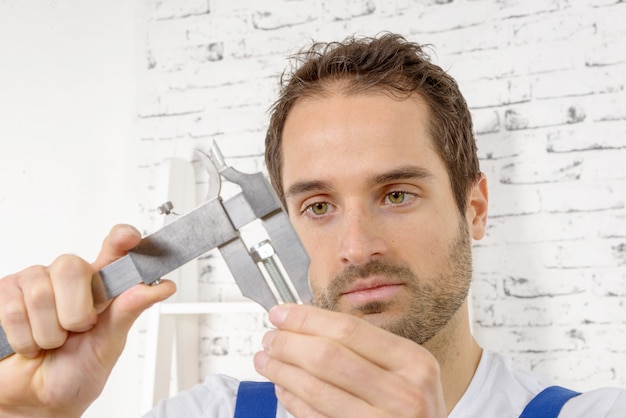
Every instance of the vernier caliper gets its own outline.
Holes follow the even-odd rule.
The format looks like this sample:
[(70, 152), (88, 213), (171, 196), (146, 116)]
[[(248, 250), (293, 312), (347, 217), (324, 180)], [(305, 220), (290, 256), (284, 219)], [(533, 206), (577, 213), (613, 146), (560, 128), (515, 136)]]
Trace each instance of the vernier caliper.
[[(173, 220), (154, 233), (143, 238), (139, 245), (126, 255), (100, 270), (92, 280), (94, 303), (98, 305), (117, 296), (138, 283), (157, 285), (162, 277), (191, 260), (214, 248), (218, 248), (243, 295), (262, 305), (267, 310), (279, 303), (310, 303), (312, 298), (308, 281), (308, 257), (269, 183), (262, 173), (246, 174), (226, 165), (218, 147), (214, 142), (208, 155), (196, 149), (196, 154), (209, 175), (209, 192), (205, 202), (194, 210)], [(239, 229), (259, 219), (268, 237), (250, 246), (245, 245)], [(220, 197), (222, 176), (241, 188), (241, 192), (225, 201)], [(6, 335), (0, 325), (0, 361), (14, 352), (8, 343)], [(160, 207), (160, 211), (166, 213), (171, 211), (169, 202)]]

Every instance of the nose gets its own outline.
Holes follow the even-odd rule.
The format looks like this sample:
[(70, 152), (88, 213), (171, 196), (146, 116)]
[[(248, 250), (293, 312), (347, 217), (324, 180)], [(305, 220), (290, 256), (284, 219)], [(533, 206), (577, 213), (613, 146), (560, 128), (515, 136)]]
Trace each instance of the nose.
[(341, 234), (338, 254), (342, 264), (349, 265), (364, 265), (376, 258), (382, 257), (387, 250), (387, 245), (381, 234), (383, 228), (380, 221), (370, 209), (360, 207), (350, 209), (345, 211), (342, 218), (342, 227), (339, 229)]

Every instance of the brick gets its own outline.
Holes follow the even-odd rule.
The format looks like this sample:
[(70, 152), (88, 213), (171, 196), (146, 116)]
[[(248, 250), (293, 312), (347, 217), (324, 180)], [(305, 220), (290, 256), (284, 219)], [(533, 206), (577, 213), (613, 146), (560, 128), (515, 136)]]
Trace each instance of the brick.
[(545, 14), (551, 12), (559, 11), (560, 5), (557, 0), (531, 0), (527, 1), (521, 0), (508, 0), (500, 3), (500, 9), (497, 14), (498, 19), (503, 19), (518, 18), (526, 16), (532, 16)]
[(375, 14), (380, 17), (384, 17), (386, 20), (395, 16), (399, 14), (403, 14), (407, 13), (407, 10), (411, 11), (415, 6), (416, 8), (416, 3), (409, 0), (374, 0)]
[[(626, 337), (626, 327), (621, 326), (617, 327), (610, 324), (600, 325), (592, 327), (589, 333), (594, 342), (597, 341), (602, 341), (616, 353), (626, 353), (626, 347), (624, 347), (623, 342)], [(620, 316), (620, 319), (623, 315), (623, 309)]]
[(314, 7), (314, 3), (308, 2), (295, 1), (291, 2), (278, 2), (273, 4), (259, 3), (263, 5), (263, 9), (254, 11), (252, 15), (252, 25), (255, 29), (264, 30), (275, 30), (290, 26), (294, 26), (316, 21), (319, 15), (319, 10)]
[(182, 1), (178, 0), (159, 0), (156, 2), (155, 13), (155, 19), (169, 19), (177, 17), (185, 17), (200, 14), (208, 13), (210, 9), (209, 7), (208, 0), (186, 0)]
[(624, 208), (623, 180), (607, 181), (600, 184), (576, 183), (572, 183), (545, 185), (540, 189), (541, 206), (543, 211), (552, 212), (583, 211), (594, 211), (612, 209), (620, 209)]
[(207, 329), (207, 331), (212, 331), (216, 334), (235, 331), (241, 331), (245, 333), (257, 333), (264, 322), (262, 318), (265, 314), (261, 312), (233, 312), (235, 313), (208, 315), (210, 316), (205, 317)]
[(257, 132), (266, 122), (264, 113), (265, 109), (255, 106), (244, 107), (225, 109), (213, 109), (197, 116), (193, 118), (193, 123), (187, 127), (187, 131), (191, 137), (203, 137), (217, 135), (227, 135), (249, 131)]
[(571, 44), (565, 41), (560, 41), (544, 45), (540, 49), (534, 46), (511, 46), (496, 51), (486, 50), (478, 50), (451, 56), (442, 56), (439, 63), (443, 68), (450, 69), (450, 73), (461, 83), (473, 80), (506, 78), (516, 76), (522, 76), (554, 71), (558, 71), (576, 68), (580, 63), (580, 51)]
[(565, 38), (560, 41), (542, 43), (540, 47), (533, 45), (529, 46), (530, 50), (524, 49), (520, 52), (527, 54), (519, 57), (520, 72), (523, 74), (538, 74), (575, 68), (580, 65), (580, 50), (576, 44), (570, 41), (572, 40)]
[(581, 103), (585, 108), (586, 113), (592, 121), (603, 121), (626, 120), (626, 106), (624, 106), (626, 99), (626, 92), (620, 91), (616, 93), (599, 94), (583, 97)]
[(527, 102), (531, 100), (531, 83), (528, 78), (519, 78), (492, 80), (481, 80), (466, 84), (462, 91), (470, 108), (478, 108), (498, 106)]
[(572, 13), (548, 13), (513, 22), (514, 29), (513, 44), (518, 45), (549, 43), (556, 41), (570, 40), (574, 37), (586, 37), (594, 34), (595, 30), (594, 26), (594, 22), (590, 21), (584, 14)]
[(489, 274), (481, 272), (477, 272), (473, 276), (471, 288), (472, 299), (480, 301), (490, 301), (497, 300), (500, 296), (500, 274)]
[(244, 34), (250, 32), (249, 22), (240, 16), (234, 15), (218, 15), (206, 14), (208, 15), (194, 16), (183, 19), (176, 19), (148, 22), (148, 49), (155, 47), (166, 48), (164, 47), (179, 48), (212, 44), (210, 43), (222, 42), (235, 36), (239, 37)]
[(546, 151), (556, 153), (595, 150), (607, 150), (618, 149), (626, 147), (626, 139), (622, 133), (626, 131), (626, 121), (619, 120), (563, 127), (559, 128), (548, 134)]
[(503, 289), (506, 296), (517, 298), (523, 298), (556, 297), (566, 295), (575, 295), (585, 292), (588, 286), (589, 278), (580, 275), (575, 272), (565, 271), (552, 272), (548, 277), (536, 279), (524, 277), (507, 277), (503, 279)]
[[(598, 6), (609, 6), (607, 7), (599, 7), (595, 8), (595, 19), (597, 23), (597, 34), (608, 41), (614, 41), (619, 45), (619, 41), (623, 38), (623, 34), (626, 33), (626, 29), (623, 24), (623, 23), (626, 18), (626, 6), (623, 1), (604, 0), (604, 4), (598, 4)], [(591, 0), (591, 6), (596, 6), (593, 0)], [(624, 52), (622, 49), (621, 55), (623, 58)], [(602, 0), (597, 0), (598, 3), (602, 2)]]
[(240, 159), (249, 157), (263, 159), (264, 153), (264, 140), (265, 130), (260, 130), (257, 132), (244, 132), (239, 134), (223, 135), (216, 136), (215, 139), (219, 145), (222, 152), (227, 160), (234, 158)]
[(590, 112), (590, 106), (585, 106), (586, 102), (580, 98), (566, 98), (564, 99), (549, 100), (527, 104), (512, 106), (505, 111), (504, 120), (505, 128), (510, 131), (579, 123), (583, 122), (588, 116), (588, 112)]
[(499, 242), (512, 243), (529, 243), (565, 240), (582, 239), (596, 232), (595, 227), (585, 225), (586, 220), (598, 217), (595, 213), (542, 213), (538, 212), (533, 213), (521, 214), (513, 216), (500, 216), (490, 220), (488, 228), (489, 237)]
[(376, 6), (373, 1), (367, 0), (353, 0), (345, 2), (326, 2), (322, 3), (322, 6), (325, 18), (329, 20), (349, 20), (352, 18), (364, 16), (373, 14), (376, 10)]
[(589, 345), (586, 340), (585, 327), (551, 326), (549, 327), (502, 327), (504, 328), (493, 327), (477, 328), (476, 331), (478, 341), (489, 341), (489, 344), (485, 344), (486, 348), (494, 351), (503, 352), (515, 352), (519, 353), (532, 352), (548, 352), (560, 350), (578, 350), (587, 349)]
[(580, 350), (573, 352), (554, 354), (544, 356), (540, 356), (532, 361), (529, 368), (532, 372), (542, 376), (565, 387), (572, 388), (579, 391), (586, 391), (609, 385), (616, 380), (616, 366), (620, 364), (619, 357), (615, 356), (598, 349), (596, 350)]
[(232, 56), (235, 58), (249, 58), (269, 56), (274, 56), (285, 57), (281, 66), (275, 68), (277, 73), (284, 67), (287, 62), (287, 57), (296, 52), (294, 45), (298, 45), (298, 48), (303, 48), (311, 43), (311, 38), (304, 35), (300, 27), (288, 27), (283, 29), (278, 33), (274, 31), (257, 31), (254, 36), (243, 37), (236, 40), (236, 46), (234, 44)]
[(563, 309), (568, 311), (568, 321), (572, 323), (587, 324), (596, 324), (604, 326), (619, 323), (625, 323), (623, 316), (624, 309), (626, 308), (626, 298), (622, 297), (595, 297), (588, 293), (585, 297), (573, 303), (564, 304)]
[(475, 323), (480, 327), (487, 328), (527, 326), (534, 326), (543, 327), (552, 325), (555, 318), (546, 303), (540, 304), (519, 299), (508, 299), (494, 302), (488, 301), (475, 301), (473, 314)]
[(601, 67), (599, 68), (587, 68), (543, 74), (536, 77), (532, 84), (532, 97), (538, 99), (545, 99), (572, 96), (582, 96), (594, 94), (619, 92), (624, 90), (624, 78), (620, 76), (624, 73), (621, 68), (614, 68)]
[(235, 1), (229, 0), (211, 0), (211, 10), (215, 15), (224, 16), (239, 15), (247, 13), (250, 13), (251, 10), (256, 10), (259, 4), (258, 0), (239, 0)]
[(447, 31), (479, 24), (484, 22), (486, 16), (495, 15), (499, 9), (498, 5), (492, 2), (487, 3), (483, 3), (479, 6), (466, 2), (453, 2), (439, 5), (433, 5), (422, 10), (414, 10), (413, 16), (419, 23), (419, 30), (423, 33), (438, 32)]
[(516, 185), (511, 185), (505, 188), (501, 188), (491, 196), (489, 208), (490, 217), (496, 217), (538, 213), (542, 207), (541, 196), (535, 187), (520, 184)]
[(584, 240), (543, 246), (542, 263), (546, 268), (552, 268), (556, 269), (608, 267), (624, 264), (626, 261), (626, 253), (625, 248), (626, 244), (623, 239), (588, 239)]
[(622, 42), (618, 39), (602, 40), (591, 46), (584, 51), (584, 58), (586, 66), (603, 66), (624, 63), (626, 59)]
[(500, 117), (497, 111), (492, 109), (474, 109), (471, 110), (474, 132), (479, 135), (490, 133), (499, 132), (501, 128)]
[(444, 53), (451, 55), (451, 62), (454, 62), (455, 54), (477, 51), (485, 51), (494, 50), (507, 47), (509, 40), (512, 36), (512, 28), (509, 21), (490, 21), (475, 25), (456, 28), (448, 31), (422, 33), (418, 28), (418, 41), (421, 40), (431, 44), (440, 55)]
[(597, 236), (601, 238), (614, 238), (618, 237), (622, 238), (626, 237), (626, 211), (617, 209), (598, 212), (595, 221), (597, 226), (596, 229)]
[[(539, 160), (525, 162), (519, 161), (510, 163), (503, 166), (499, 174), (499, 182), (506, 184), (524, 184), (547, 183), (570, 181), (579, 179), (583, 170), (584, 158), (577, 156), (573, 156), (565, 155), (565, 158), (554, 158), (546, 157)], [(556, 157), (558, 155), (554, 154), (552, 156)]]
[[(534, 327), (557, 326), (588, 327), (593, 330), (593, 325), (605, 326), (614, 323), (616, 318), (620, 318), (624, 308), (624, 298), (603, 298), (593, 297), (588, 293), (580, 290), (569, 294), (560, 293), (542, 294), (528, 298), (524, 297), (508, 297), (495, 301), (488, 300), (478, 297), (474, 298), (472, 302), (474, 319), (479, 326), (487, 328), (498, 327)], [(580, 279), (580, 283), (584, 286), (584, 282)], [(584, 279), (589, 277), (585, 274)]]
[(593, 279), (593, 287), (592, 289), (594, 293), (600, 296), (614, 297), (616, 296), (621, 298), (626, 297), (626, 271), (622, 268), (608, 268), (604, 269), (598, 269), (594, 270)]
[(611, 150), (604, 150), (600, 151), (589, 151), (585, 153), (585, 161), (581, 178), (585, 182), (602, 182), (626, 178), (626, 167), (624, 163), (624, 157), (622, 153)]
[(206, 94), (201, 94), (197, 91), (193, 92), (170, 91), (158, 93), (152, 97), (147, 94), (142, 95), (143, 100), (138, 106), (138, 117), (143, 118), (162, 116), (179, 116), (190, 115), (200, 113), (205, 109), (207, 96)]
[[(476, 139), (478, 155), (482, 165), (487, 160), (491, 160), (495, 162), (499, 160), (514, 158), (519, 154), (517, 135), (513, 135), (509, 133), (503, 134), (497, 133), (500, 131), (494, 128), (487, 134), (477, 132)], [(495, 115), (491, 118), (499, 120), (499, 114), (494, 110), (484, 110), (485, 116)], [(476, 112), (481, 113), (482, 111), (473, 110), (472, 115)]]
[(177, 70), (184, 67), (193, 66), (199, 63), (204, 63), (223, 60), (224, 54), (224, 44), (221, 42), (213, 42), (205, 45), (200, 45), (181, 48), (182, 47), (175, 47), (153, 48), (151, 52), (152, 54), (152, 60), (151, 64), (152, 68), (172, 70)]
[(195, 117), (193, 114), (183, 114), (181, 115), (173, 115), (166, 117), (151, 118), (145, 119), (140, 119), (138, 124), (139, 128), (139, 134), (143, 140), (152, 139), (159, 140), (163, 140), (186, 137), (189, 126)]
[(239, 59), (231, 61), (224, 60), (216, 62), (212, 62), (198, 65), (193, 72), (185, 74), (188, 76), (183, 80), (179, 80), (188, 88), (202, 88), (227, 85), (248, 82), (252, 79), (277, 79), (278, 76), (286, 66), (286, 61), (284, 57), (273, 57), (254, 57), (247, 59)]
[(475, 271), (494, 276), (506, 274), (507, 276), (522, 277), (527, 277), (535, 275), (539, 277), (546, 273), (541, 253), (544, 249), (540, 244), (529, 245), (528, 243), (522, 244), (505, 244), (494, 241), (485, 240), (474, 246), (473, 249)]

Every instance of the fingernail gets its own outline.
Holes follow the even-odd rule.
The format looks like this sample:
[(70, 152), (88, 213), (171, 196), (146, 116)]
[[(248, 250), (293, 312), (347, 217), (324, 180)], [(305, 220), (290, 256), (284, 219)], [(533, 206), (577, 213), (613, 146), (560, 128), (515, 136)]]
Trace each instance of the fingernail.
[(262, 352), (257, 352), (253, 360), (256, 370), (260, 372), (264, 371), (269, 357), (265, 352), (261, 351)]
[(278, 327), (284, 323), (287, 316), (289, 312), (289, 308), (284, 305), (276, 305), (270, 309), (269, 314), (269, 319), (274, 325)]
[(267, 351), (269, 351), (272, 342), (275, 336), (275, 331), (268, 331), (264, 336), (262, 340), (262, 344), (263, 348)]
[(118, 226), (121, 233), (134, 236), (141, 236), (141, 234), (136, 228), (131, 225), (126, 224), (122, 224)]

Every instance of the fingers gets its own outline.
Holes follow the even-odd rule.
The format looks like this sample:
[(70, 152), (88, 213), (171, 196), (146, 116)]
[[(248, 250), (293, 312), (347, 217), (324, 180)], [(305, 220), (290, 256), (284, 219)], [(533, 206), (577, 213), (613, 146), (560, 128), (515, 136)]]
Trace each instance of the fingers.
[[(349, 347), (329, 338), (299, 334), (287, 331), (270, 331), (263, 340), (264, 352), (259, 354), (259, 372), (269, 378), (278, 385), (287, 387), (295, 397), (309, 405), (315, 405), (316, 411), (331, 416), (334, 411), (342, 410), (350, 401), (350, 414), (355, 417), (372, 416), (371, 409), (377, 408), (395, 410), (402, 410), (404, 405), (413, 403), (420, 397), (416, 390), (419, 385), (409, 383), (403, 374), (388, 371), (358, 354)], [(395, 355), (393, 353), (380, 352), (379, 356)]]
[[(34, 340), (22, 291), (15, 283), (19, 280), (20, 273), (5, 277), (0, 283), (4, 286), (0, 291), (0, 322), (7, 336), (9, 343), (15, 352), (26, 356), (30, 358), (37, 356), (40, 350)], [(32, 267), (34, 268), (43, 269), (43, 267)]]
[[(313, 408), (292, 392), (280, 386), (276, 386), (276, 394), (279, 401), (292, 415), (297, 417), (318, 418), (324, 418), (332, 416), (321, 413)], [(343, 404), (340, 410), (345, 410), (345, 404)], [(336, 409), (335, 413), (337, 413)]]
[[(65, 341), (67, 337), (67, 330), (63, 328), (59, 322), (59, 315), (55, 314), (56, 308), (56, 303), (52, 283), (45, 274), (32, 274), (30, 280), (24, 280), (21, 284), (24, 304), (29, 318), (33, 341), (38, 348), (45, 349), (52, 349), (61, 346)], [(28, 351), (34, 351), (35, 347), (29, 347)]]
[(93, 272), (90, 264), (76, 256), (65, 255), (59, 257), (48, 267), (36, 266), (28, 268), (17, 274), (8, 277), (2, 280), (0, 318), (7, 334), (10, 343), (15, 352), (30, 357), (36, 356), (41, 349), (52, 349), (63, 345), (69, 332), (83, 332), (91, 328), (98, 320), (93, 304), (90, 285)]
[(156, 303), (164, 300), (173, 294), (176, 289), (175, 283), (164, 279), (160, 284), (153, 286), (140, 284), (129, 289), (114, 299), (106, 310), (99, 316), (97, 326), (92, 331), (94, 339), (102, 343), (94, 345), (94, 354), (102, 364), (114, 364), (121, 353), (125, 344), (128, 332), (135, 321), (141, 313)]
[(108, 235), (103, 242), (99, 255), (93, 264), (94, 270), (99, 270), (126, 254), (130, 250), (137, 246), (141, 240), (141, 235), (139, 231), (130, 225), (121, 224), (113, 227)]
[[(150, 306), (170, 296), (175, 290), (175, 285), (171, 282), (165, 281), (159, 286), (137, 286), (114, 300), (99, 318), (95, 307), (92, 289), (92, 279), (96, 271), (116, 260), (138, 244), (141, 239), (139, 232), (133, 227), (126, 225), (118, 225), (112, 229), (108, 237), (104, 240), (101, 251), (95, 262), (91, 264), (76, 256), (64, 255), (59, 257), (48, 267), (37, 266), (26, 269), (19, 273), (0, 280), (0, 320), (11, 346), (16, 353), (31, 357), (37, 356), (42, 349), (48, 350), (60, 347), (67, 341), (69, 332), (80, 333), (99, 328), (93, 335), (102, 343), (103, 351), (107, 350), (107, 343), (109, 339), (122, 348), (126, 338), (126, 334), (138, 316)], [(116, 359), (121, 349), (111, 351)], [(100, 328), (101, 318), (103, 323)]]
[(91, 291), (91, 278), (94, 272), (90, 264), (76, 256), (63, 255), (57, 258), (48, 269), (54, 291), (58, 320), (61, 326), (68, 331), (83, 332), (91, 329), (97, 320), (97, 316)]
[(281, 400), (288, 409), (297, 416), (309, 416), (309, 409), (325, 416), (398, 416), (438, 416), (444, 411), (439, 368), (436, 359), (424, 348), (410, 341), (392, 334), (367, 322), (352, 316), (301, 305), (284, 305), (270, 310), (270, 319), (279, 329), (267, 333), (263, 341), (264, 351), (255, 356), (255, 365), (260, 373), (284, 389)]
[[(374, 376), (381, 377), (381, 373), (375, 370), (370, 372), (362, 360), (357, 360), (354, 355), (346, 352), (328, 342), (317, 343), (314, 337), (303, 337), (304, 341), (298, 342), (296, 335), (291, 335), (285, 340), (291, 340), (283, 350), (301, 350), (290, 356), (283, 357), (272, 349), (272, 345), (280, 346), (279, 340), (286, 334), (279, 331), (264, 352), (257, 353), (254, 360), (258, 371), (275, 383), (279, 389), (277, 395), (285, 407), (295, 416), (331, 416), (342, 410), (341, 417), (352, 416), (356, 417), (371, 416), (370, 405), (364, 400), (371, 396), (385, 397), (385, 394), (371, 389), (374, 385), (363, 382), (376, 382), (365, 377), (362, 381), (354, 377), (355, 373), (361, 376)], [(286, 358), (304, 360), (306, 367), (299, 362), (292, 362)], [(344, 409), (349, 404), (349, 413)], [(325, 354), (320, 354), (315, 351), (320, 350)], [(332, 353), (337, 354), (331, 360)]]
[[(304, 305), (280, 305), (273, 308), (269, 314), (269, 319), (277, 328), (310, 335), (322, 336), (332, 340), (341, 342), (344, 346), (349, 346), (354, 352), (385, 369), (392, 371), (405, 369), (409, 354), (411, 359), (438, 369), (438, 363), (427, 350), (409, 340), (392, 334), (379, 327), (352, 316)], [(381, 352), (388, 355), (381, 356)], [(438, 373), (437, 369), (432, 371)]]
[(164, 300), (173, 294), (176, 290), (176, 286), (172, 281), (166, 280), (162, 280), (159, 284), (154, 286), (141, 284), (133, 287), (114, 299), (108, 311), (108, 313), (117, 326), (129, 329), (140, 314), (147, 309), (156, 303)]

